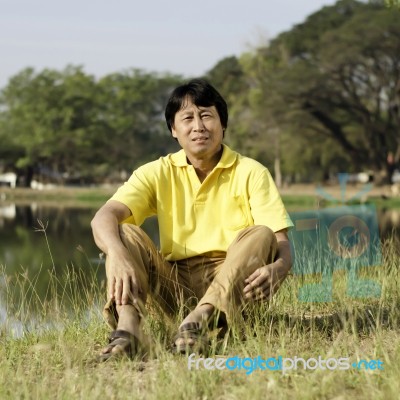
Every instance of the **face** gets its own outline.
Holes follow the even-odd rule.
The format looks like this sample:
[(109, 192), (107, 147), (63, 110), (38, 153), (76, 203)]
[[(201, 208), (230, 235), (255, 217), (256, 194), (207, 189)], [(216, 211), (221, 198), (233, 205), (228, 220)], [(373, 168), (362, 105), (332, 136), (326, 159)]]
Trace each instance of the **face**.
[(184, 150), (188, 158), (204, 159), (211, 158), (220, 151), (224, 132), (217, 110), (214, 106), (208, 107), (196, 106), (189, 98), (180, 110), (176, 113), (172, 130), (173, 137), (177, 139), (179, 143)]

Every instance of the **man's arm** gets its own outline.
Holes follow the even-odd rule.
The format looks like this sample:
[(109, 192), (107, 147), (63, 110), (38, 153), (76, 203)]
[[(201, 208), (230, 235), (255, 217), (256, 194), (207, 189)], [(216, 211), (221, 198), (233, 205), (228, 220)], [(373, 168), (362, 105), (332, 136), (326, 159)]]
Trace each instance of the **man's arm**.
[(137, 298), (139, 288), (137, 283), (133, 267), (129, 261), (129, 255), (127, 250), (121, 240), (119, 232), (119, 223), (128, 218), (131, 214), (129, 208), (120, 202), (111, 200), (99, 209), (91, 222), (95, 244), (107, 255), (107, 291), (108, 299), (114, 299), (117, 305), (127, 304), (132, 297), (134, 302)]
[(277, 290), (286, 277), (292, 265), (290, 246), (289, 240), (287, 234), (287, 229), (285, 229), (275, 233), (278, 244), (278, 252), (276, 260), (272, 263), (259, 268), (245, 280), (244, 297), (247, 299), (257, 300), (270, 299)]

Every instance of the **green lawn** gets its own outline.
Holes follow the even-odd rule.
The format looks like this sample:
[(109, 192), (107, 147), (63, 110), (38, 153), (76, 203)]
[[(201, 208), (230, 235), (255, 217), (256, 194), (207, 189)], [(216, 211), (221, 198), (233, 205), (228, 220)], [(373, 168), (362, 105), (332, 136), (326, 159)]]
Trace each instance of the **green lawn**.
[[(318, 281), (318, 276), (302, 277), (290, 275), (272, 302), (251, 318), (246, 330), (246, 341), (240, 341), (235, 331), (225, 344), (213, 341), (214, 356), (233, 357), (272, 357), (333, 358), (348, 357), (351, 363), (363, 360), (381, 360), (384, 370), (308, 370), (300, 369), (287, 371), (284, 375), (281, 371), (256, 370), (249, 374), (244, 370), (188, 370), (188, 357), (172, 355), (166, 348), (175, 332), (178, 321), (167, 321), (160, 318), (150, 310), (146, 328), (154, 336), (154, 356), (145, 362), (124, 360), (99, 364), (94, 361), (99, 350), (106, 342), (108, 331), (101, 317), (101, 307), (104, 297), (104, 282), (98, 282), (95, 271), (66, 271), (64, 276), (52, 276), (47, 298), (40, 298), (35, 291), (35, 281), (22, 274), (17, 277), (7, 277), (3, 269), (0, 273), (0, 287), (5, 295), (0, 300), (8, 314), (8, 329), (3, 326), (0, 331), (0, 399), (266, 399), (398, 399), (400, 391), (400, 334), (399, 247), (393, 239), (383, 246), (383, 266), (363, 269), (361, 275), (380, 284), (382, 290), (380, 298), (352, 298), (346, 295), (347, 276), (342, 270), (334, 273), (333, 301), (325, 303), (302, 303), (297, 298), (298, 289), (306, 283)], [(9, 328), (19, 328), (24, 332), (19, 338), (13, 337)], [(32, 315), (37, 316), (32, 324)]]

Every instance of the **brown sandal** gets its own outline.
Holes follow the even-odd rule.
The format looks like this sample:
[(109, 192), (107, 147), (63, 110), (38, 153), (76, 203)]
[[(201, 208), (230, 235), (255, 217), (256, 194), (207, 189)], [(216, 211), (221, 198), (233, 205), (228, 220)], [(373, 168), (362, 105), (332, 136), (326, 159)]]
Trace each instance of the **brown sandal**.
[[(139, 338), (127, 331), (123, 330), (116, 330), (112, 331), (109, 337), (109, 351), (106, 353), (98, 355), (98, 361), (101, 362), (106, 361), (110, 359), (117, 359), (121, 358), (125, 356), (132, 358), (136, 355), (140, 353), (142, 354), (144, 350)], [(122, 350), (118, 352), (112, 352), (112, 349), (117, 346), (121, 346)]]
[[(176, 354), (189, 354), (195, 352), (205, 354), (203, 353), (207, 353), (210, 343), (206, 331), (202, 328), (200, 323), (196, 322), (190, 322), (192, 323), (187, 323), (180, 327), (177, 334), (175, 336), (171, 347), (172, 351)], [(189, 345), (188, 343), (176, 344), (177, 339), (193, 339), (194, 343)]]

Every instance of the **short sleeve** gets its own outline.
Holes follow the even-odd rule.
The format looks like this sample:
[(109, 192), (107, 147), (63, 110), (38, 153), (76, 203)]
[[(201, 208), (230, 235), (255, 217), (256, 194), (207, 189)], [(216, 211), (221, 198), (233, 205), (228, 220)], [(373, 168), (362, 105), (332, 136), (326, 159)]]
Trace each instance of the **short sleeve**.
[(146, 218), (156, 214), (156, 205), (155, 174), (155, 167), (154, 163), (150, 163), (141, 167), (134, 171), (128, 181), (123, 184), (111, 198), (110, 200), (118, 201), (126, 205), (131, 210), (132, 216), (124, 221), (137, 225), (141, 225)]
[(287, 228), (293, 227), (293, 224), (285, 208), (278, 190), (268, 169), (264, 168), (259, 175), (250, 189), (250, 204), (251, 212), (255, 225), (266, 225), (275, 232)]

